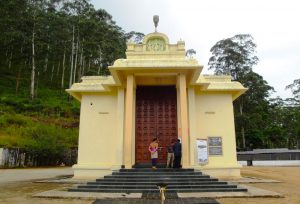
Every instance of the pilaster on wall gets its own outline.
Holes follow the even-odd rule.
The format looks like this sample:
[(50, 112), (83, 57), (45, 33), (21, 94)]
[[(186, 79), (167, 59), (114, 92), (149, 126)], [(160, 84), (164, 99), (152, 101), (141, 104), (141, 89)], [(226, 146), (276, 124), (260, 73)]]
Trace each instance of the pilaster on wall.
[(180, 102), (180, 111), (181, 129), (182, 149), (182, 166), (185, 168), (190, 166), (190, 162), (189, 142), (188, 123), (188, 117), (187, 98), (187, 94), (186, 77), (184, 74), (180, 74), (178, 77), (179, 88)]
[(177, 91), (176, 89), (177, 93), (177, 120), (178, 118), (177, 123), (178, 129), (177, 131), (178, 137), (181, 137), (182, 134), (180, 133), (182, 132), (181, 129), (181, 119), (180, 104), (180, 96), (179, 85), (179, 81), (178, 79), (177, 86)]
[(125, 96), (124, 92), (124, 88), (118, 88), (117, 111), (117, 144), (118, 147), (121, 147), (116, 149), (117, 164), (115, 165), (120, 165), (124, 164), (123, 160), (124, 146), (124, 113), (125, 111), (124, 106), (125, 102), (124, 98)]
[(135, 118), (136, 114), (136, 83), (134, 78), (133, 94), (133, 101), (132, 108), (133, 106), (132, 117), (133, 117), (132, 120), (133, 121), (132, 126), (132, 131), (131, 140), (132, 146), (131, 145), (132, 164), (130, 165), (134, 165), (135, 163), (135, 152), (136, 148), (135, 143), (135, 128), (136, 116)]
[(197, 135), (196, 122), (196, 114), (195, 95), (195, 91), (194, 87), (190, 87), (189, 89), (188, 87), (188, 97), (189, 121), (189, 130), (190, 147), (189, 145), (190, 153), (190, 165), (193, 166), (195, 165), (196, 158), (196, 154), (195, 150), (196, 143), (195, 145)]
[(132, 139), (134, 132), (133, 128), (134, 126), (134, 103), (134, 89), (135, 85), (134, 76), (132, 75), (128, 75), (127, 77), (126, 92), (125, 111), (125, 125), (124, 144), (124, 155), (123, 153), (125, 169), (126, 168), (132, 168), (133, 162), (132, 150), (133, 144)]

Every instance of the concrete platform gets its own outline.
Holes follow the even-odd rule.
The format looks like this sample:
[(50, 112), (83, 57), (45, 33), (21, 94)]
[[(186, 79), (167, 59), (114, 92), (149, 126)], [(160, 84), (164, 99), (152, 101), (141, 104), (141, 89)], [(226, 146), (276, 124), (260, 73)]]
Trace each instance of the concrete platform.
[[(89, 199), (93, 200), (98, 199), (114, 199), (127, 198), (125, 199), (131, 198), (133, 199), (142, 198), (142, 193), (132, 193), (128, 194), (124, 193), (107, 193), (73, 192), (68, 192), (66, 187), (65, 189), (57, 189), (34, 194), (33, 197), (44, 198), (51, 198), (74, 199)], [(280, 194), (275, 192), (274, 192), (254, 187), (250, 186), (243, 185), (239, 185), (240, 187), (247, 188), (248, 192), (214, 192), (192, 193), (178, 193), (178, 198), (223, 198), (236, 197), (240, 198), (245, 197), (245, 198), (252, 197), (268, 197), (279, 198), (284, 196)]]
[[(231, 184), (237, 184), (239, 188), (246, 188), (249, 190), (246, 192), (199, 192), (181, 193), (177, 193), (179, 199), (196, 198), (250, 198), (260, 197), (277, 198), (283, 197), (283, 195), (279, 193), (250, 186), (244, 184), (251, 183), (280, 183), (280, 181), (275, 180), (258, 178), (254, 177), (244, 177), (237, 180), (227, 180)], [(142, 193), (112, 193), (90, 192), (68, 192), (67, 189), (69, 188), (65, 188), (61, 189), (56, 189), (39, 193), (33, 195), (33, 197), (44, 198), (72, 199), (80, 199), (93, 200), (98, 199), (102, 200), (107, 199), (117, 199), (115, 200), (124, 199), (142, 199)], [(78, 184), (82, 184), (87, 182), (87, 180), (78, 180), (68, 177), (60, 177), (60, 178), (40, 180), (34, 182), (43, 183), (57, 183)]]
[(231, 183), (236, 183), (240, 184), (247, 183), (281, 183), (281, 181), (270, 179), (261, 178), (253, 177), (242, 177), (242, 178), (235, 180), (223, 180)]
[(22, 181), (27, 181), (40, 180), (49, 181), (54, 179), (56, 180), (60, 180), (63, 178), (71, 177), (73, 175), (73, 171), (71, 167), (54, 167), (52, 168), (30, 168), (10, 169), (0, 169), (0, 184), (7, 183), (17, 182)]
[[(35, 180), (34, 182), (37, 183), (56, 183), (73, 184), (86, 184), (84, 183), (95, 181), (93, 180), (82, 180), (74, 179), (70, 176), (72, 175), (67, 175), (63, 176), (50, 179)], [(252, 177), (242, 177), (242, 178), (234, 180), (221, 180), (227, 182), (240, 184), (247, 183), (281, 183), (281, 181), (269, 179), (260, 178)]]
[(72, 199), (87, 199), (91, 200), (100, 199), (111, 199), (130, 198), (134, 199), (143, 197), (142, 196), (142, 193), (133, 193), (129, 194), (123, 193), (104, 193), (84, 192), (68, 192), (67, 189), (54, 189), (56, 190), (52, 190), (39, 193), (33, 195), (32, 197), (45, 198), (53, 198)]
[(246, 192), (215, 192), (195, 193), (178, 193), (178, 197), (183, 198), (230, 198), (236, 198), (263, 197), (281, 198), (284, 197), (282, 194), (275, 192), (258, 188), (252, 186), (242, 185), (238, 185), (241, 187), (246, 188), (249, 190)]

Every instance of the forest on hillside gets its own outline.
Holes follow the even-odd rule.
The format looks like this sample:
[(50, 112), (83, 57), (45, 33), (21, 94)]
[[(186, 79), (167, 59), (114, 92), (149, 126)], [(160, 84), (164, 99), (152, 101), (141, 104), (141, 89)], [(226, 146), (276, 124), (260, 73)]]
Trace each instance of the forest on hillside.
[[(81, 77), (85, 75), (110, 75), (107, 67), (113, 63), (116, 59), (125, 57), (126, 41), (130, 39), (136, 42), (140, 42), (144, 34), (134, 31), (127, 33), (113, 21), (113, 17), (103, 9), (97, 9), (87, 0), (0, 0), (0, 140), (0, 147), (22, 148), (28, 151), (41, 161), (48, 157), (59, 158), (64, 149), (76, 147), (78, 139), (79, 103), (65, 93), (65, 89), (70, 87), (74, 82), (79, 82)], [(279, 148), (284, 147), (293, 149), (300, 148), (300, 79), (296, 80), (285, 86), (292, 92), (294, 97), (289, 99), (269, 98), (273, 89), (259, 74), (253, 72), (252, 67), (259, 63), (258, 59), (255, 55), (256, 46), (251, 35), (238, 35), (233, 37), (219, 41), (211, 49), (212, 54), (208, 66), (217, 74), (230, 74), (233, 79), (241, 82), (244, 86), (249, 88), (248, 92), (234, 102), (237, 142), (238, 149), (269, 148)]]
[(79, 82), (82, 75), (109, 75), (107, 67), (116, 59), (125, 57), (126, 43), (127, 39), (138, 40), (144, 35), (134, 31), (127, 33), (113, 21), (112, 16), (103, 9), (97, 9), (87, 0), (1, 0), (0, 5), (0, 111), (0, 147), (21, 148), (28, 150), (41, 161), (48, 157), (59, 157), (64, 149), (77, 146), (78, 140), (79, 108), (79, 103), (67, 95), (65, 89), (70, 87), (73, 83)]
[(212, 54), (208, 63), (209, 69), (213, 70), (215, 74), (220, 75), (220, 74), (231, 75), (232, 80), (241, 82), (248, 90), (247, 92), (234, 101), (234, 109), (237, 146), (238, 150), (249, 150), (257, 148), (281, 148), (300, 149), (300, 79), (295, 79), (291, 84), (287, 84), (285, 88), (292, 92), (293, 96), (292, 98), (283, 99), (279, 97), (275, 98), (271, 98), (271, 94), (275, 91), (261, 75), (253, 71), (253, 67), (259, 63), (259, 59), (256, 55), (256, 45), (253, 37), (249, 34), (239, 34), (232, 37), (218, 41), (210, 50)]

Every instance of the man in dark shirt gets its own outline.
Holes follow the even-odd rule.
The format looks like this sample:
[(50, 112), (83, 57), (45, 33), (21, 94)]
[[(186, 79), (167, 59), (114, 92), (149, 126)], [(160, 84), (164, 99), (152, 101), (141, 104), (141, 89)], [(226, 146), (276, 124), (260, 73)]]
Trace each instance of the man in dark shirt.
[(181, 155), (182, 157), (181, 148), (181, 144), (179, 139), (177, 139), (177, 142), (173, 145), (174, 159), (174, 163), (173, 167), (176, 168), (180, 168), (181, 166)]
[(173, 147), (176, 141), (174, 138), (171, 143), (168, 147), (167, 152), (167, 163), (166, 168), (170, 168), (169, 167), (173, 168), (174, 160), (174, 156)]

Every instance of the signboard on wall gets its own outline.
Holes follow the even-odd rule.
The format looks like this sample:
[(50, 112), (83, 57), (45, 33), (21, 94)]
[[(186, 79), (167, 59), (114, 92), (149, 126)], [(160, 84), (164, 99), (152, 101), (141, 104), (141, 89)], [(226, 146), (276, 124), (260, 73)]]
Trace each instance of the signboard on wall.
[(204, 164), (208, 163), (208, 155), (207, 140), (205, 139), (197, 139), (197, 147), (198, 163), (200, 164)]
[(222, 149), (222, 137), (208, 137), (209, 155), (221, 156), (223, 154)]

